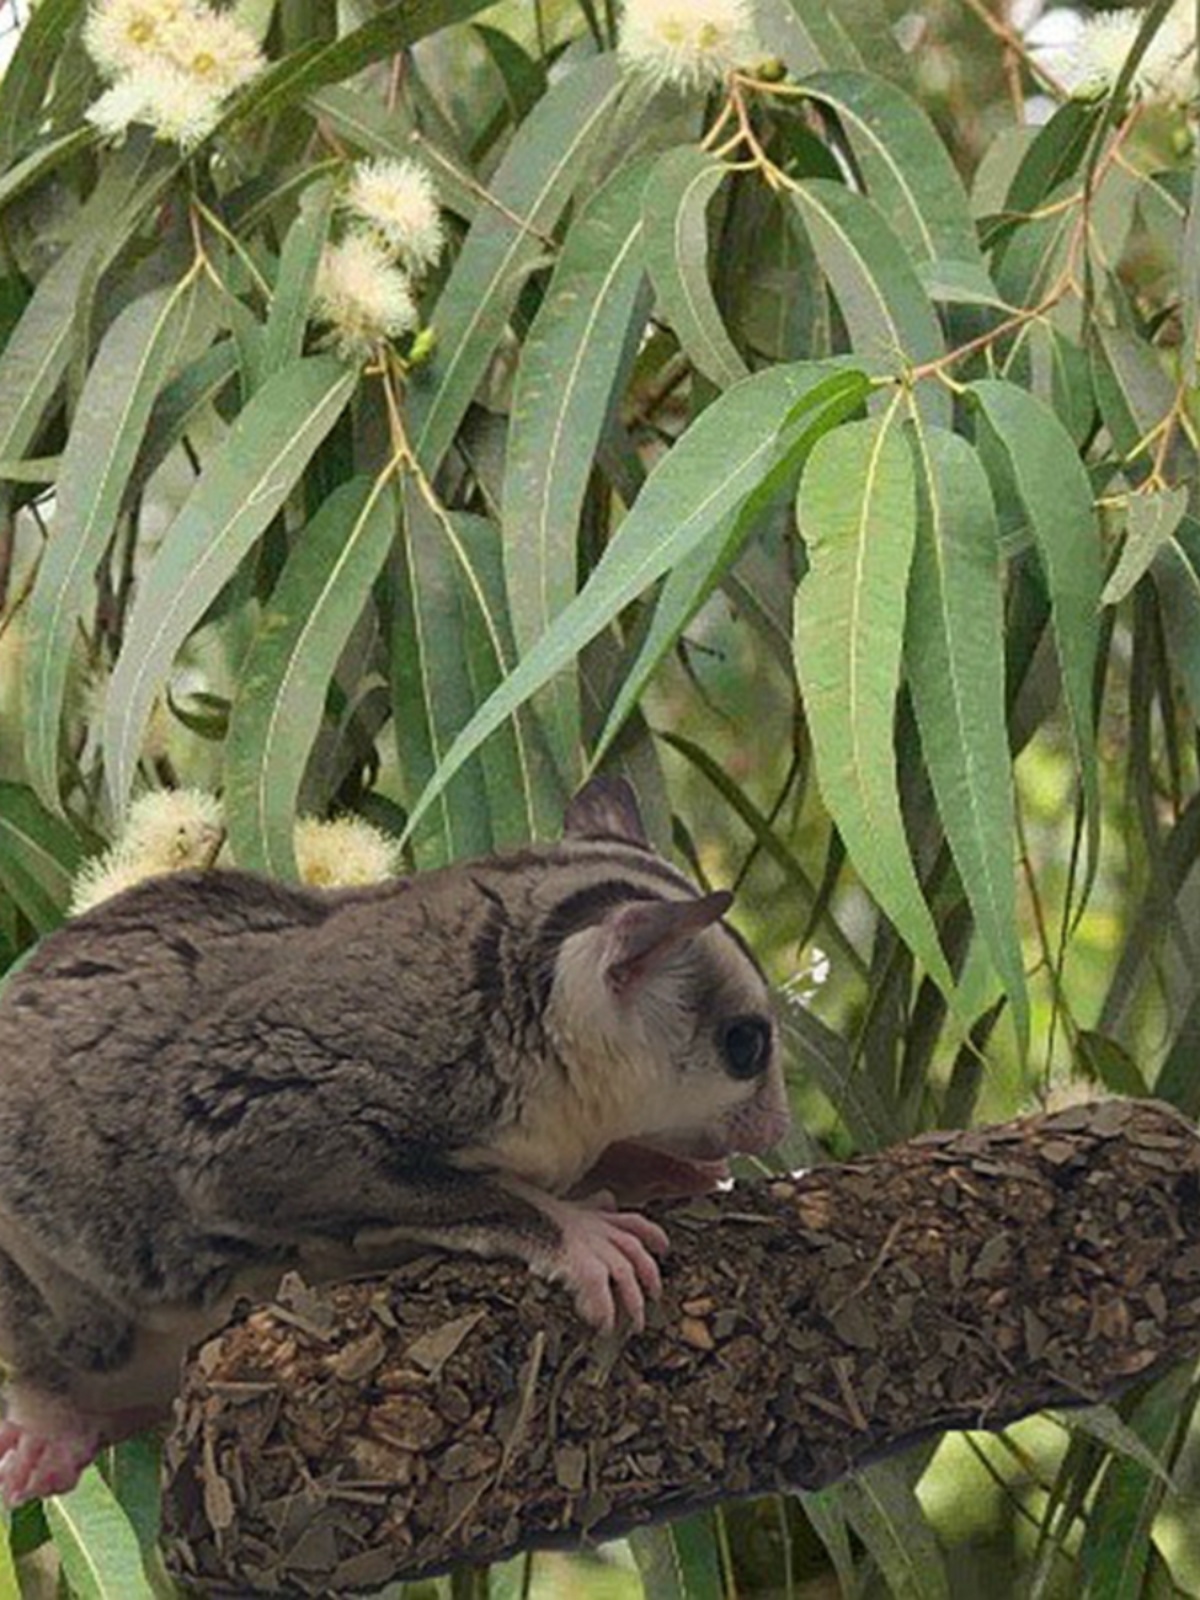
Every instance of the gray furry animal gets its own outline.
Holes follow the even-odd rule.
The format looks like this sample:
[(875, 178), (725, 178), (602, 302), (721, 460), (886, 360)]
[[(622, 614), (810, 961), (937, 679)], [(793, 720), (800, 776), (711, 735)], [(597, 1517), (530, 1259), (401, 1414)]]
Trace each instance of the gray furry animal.
[(0, 1437), (0, 1491), (10, 1503), (67, 1489), (103, 1443), (141, 1428), (170, 1402), (186, 1346), (222, 1318), (238, 1293), (270, 1294), (289, 1265), (324, 1278), (380, 1266), (426, 1245), (517, 1258), (570, 1289), (585, 1320), (609, 1328), (622, 1311), (640, 1327), (646, 1298), (659, 1292), (663, 1230), (604, 1195), (572, 1198), (609, 1147), (640, 1140), (647, 1171), (679, 1190), (706, 1186), (727, 1154), (764, 1151), (786, 1132), (788, 1115), (766, 982), (741, 940), (720, 920), (732, 896), (703, 893), (649, 848), (631, 788), (619, 781), (592, 780), (567, 808), (564, 839), (365, 889), (314, 892), (235, 872), (183, 873), (137, 885), (50, 935), (7, 987), (0, 1008), (0, 1359), (9, 1374)]

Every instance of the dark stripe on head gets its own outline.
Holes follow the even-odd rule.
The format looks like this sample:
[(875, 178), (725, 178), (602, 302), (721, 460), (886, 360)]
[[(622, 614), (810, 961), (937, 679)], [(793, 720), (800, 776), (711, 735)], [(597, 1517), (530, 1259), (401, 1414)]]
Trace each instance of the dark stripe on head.
[(558, 953), (565, 940), (577, 933), (600, 922), (616, 907), (636, 901), (659, 900), (664, 898), (645, 886), (623, 879), (612, 878), (590, 884), (565, 897), (549, 911), (538, 934), (534, 960), (535, 979), (542, 1012), (548, 1006)]

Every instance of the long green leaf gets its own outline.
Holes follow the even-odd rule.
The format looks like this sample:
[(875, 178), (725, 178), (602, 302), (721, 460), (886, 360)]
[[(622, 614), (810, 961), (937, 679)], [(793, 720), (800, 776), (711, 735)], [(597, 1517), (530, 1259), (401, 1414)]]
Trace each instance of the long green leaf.
[(325, 85), (337, 83), (357, 73), (374, 62), (410, 49), (422, 38), (452, 24), (466, 20), (489, 5), (493, 0), (392, 0), (367, 21), (335, 40), (314, 43), (293, 51), (264, 71), (232, 105), (225, 121), (230, 124), (275, 114)]
[(162, 147), (131, 140), (109, 163), (78, 220), (76, 239), (43, 277), (0, 356), (0, 460), (25, 457), (68, 364), (77, 315), (96, 274), (115, 254), (145, 211), (153, 205), (177, 170), (178, 156), (166, 154)]
[(97, 1468), (91, 1467), (85, 1472), (76, 1488), (66, 1495), (51, 1497), (44, 1502), (45, 1515), (72, 1594), (78, 1600), (154, 1600), (154, 1591), (145, 1576), (137, 1533)]
[(103, 736), (108, 787), (116, 813), (123, 812), (133, 782), (141, 739), (151, 706), (181, 645), (282, 505), (312, 455), (337, 420), (357, 382), (357, 375), (331, 356), (301, 360), (269, 381), (242, 412), (219, 454), (208, 464), (167, 534), (139, 592), (109, 689)]
[[(96, 143), (98, 138), (97, 131), (89, 125), (82, 128), (74, 128), (40, 146), (0, 176), (0, 209), (4, 208), (42, 180), (57, 167), (74, 155)], [(6, 70), (4, 81), (9, 77)]]
[(232, 383), (239, 370), (237, 342), (227, 337), (211, 347), (186, 367), (164, 388), (155, 404), (130, 481), (131, 490), (140, 490), (176, 446), (201, 419), (209, 416), (213, 404)]
[(816, 443), (799, 486), (798, 516), (811, 567), (797, 589), (795, 608), (795, 662), (813, 742), (817, 777), (822, 796), (861, 879), (934, 980), (949, 996), (954, 985), (908, 851), (897, 788), (893, 725), (899, 683), (907, 588), (916, 535), (916, 500), (911, 455), (891, 412), (882, 418), (846, 424)]
[(868, 193), (916, 261), (983, 265), (966, 192), (940, 135), (921, 107), (893, 84), (869, 72), (840, 71), (811, 74), (802, 85), (814, 99), (836, 111), (860, 165)]
[(747, 376), (747, 367), (724, 326), (709, 279), (708, 204), (730, 170), (724, 162), (696, 147), (686, 146), (670, 151), (659, 159), (644, 190), (645, 261), (660, 305), (681, 345), (698, 369), (720, 388), (726, 388)]
[[(640, 699), (652, 676), (693, 617), (735, 561), (754, 525), (746, 507), (732, 513), (669, 572), (637, 657), (624, 678), (592, 758), (599, 761)], [(812, 384), (800, 407), (794, 407), (790, 426), (782, 430), (786, 448), (773, 474), (784, 473), (783, 491), (793, 496), (803, 463), (818, 438), (860, 406), (870, 386), (861, 373), (833, 369), (831, 364), (813, 362), (808, 368)]]
[(582, 592), (555, 617), (547, 631), (456, 737), (410, 815), (410, 831), (452, 777), (483, 741), (614, 619), (627, 604), (684, 557), (756, 487), (778, 458), (777, 433), (791, 406), (807, 387), (805, 368), (783, 366), (763, 372), (734, 387), (707, 409), (654, 471)]
[(1093, 676), (1099, 646), (1102, 581), (1102, 550), (1089, 481), (1070, 436), (1049, 406), (1011, 383), (988, 379), (970, 386), (997, 444), (1028, 521), (1043, 566), (1051, 599), (1053, 628), (1073, 744), (1081, 780), (1088, 824), (1089, 883), (1099, 849), (1099, 791), (1093, 699)]
[(31, 783), (47, 805), (59, 806), (59, 730), (78, 618), (88, 602), (97, 567), (113, 534), (121, 503), (157, 394), (175, 365), (191, 318), (199, 280), (194, 274), (170, 289), (155, 290), (132, 303), (112, 324), (89, 371), (57, 477), (57, 511), (28, 607), (25, 688), (25, 756)]
[(1188, 488), (1181, 484), (1176, 488), (1138, 493), (1130, 498), (1125, 538), (1117, 565), (1105, 585), (1102, 597), (1104, 605), (1119, 604), (1150, 568), (1159, 550), (1176, 532), (1186, 511), (1189, 495)]
[(6, 168), (38, 133), (42, 127), (41, 107), (65, 39), (84, 12), (85, 0), (40, 0), (25, 22), (19, 43), (0, 80), (0, 171)]
[(21, 1593), (9, 1533), (9, 1519), (7, 1513), (0, 1511), (0, 1600), (21, 1600)]
[(63, 820), (46, 809), (30, 789), (17, 783), (1, 782), (0, 787), (0, 883), (41, 934), (57, 925), (70, 898), (72, 878), (84, 855), (78, 838)]
[(292, 843), (297, 801), (306, 763), (321, 723), (327, 691), (343, 649), (368, 600), (395, 533), (394, 502), (385, 481), (358, 478), (334, 491), (300, 534), (268, 603), (244, 665), (225, 744), (225, 808), (232, 850), (237, 864), (281, 879), (297, 876)]
[(433, 479), (487, 369), (527, 275), (547, 251), (546, 234), (553, 228), (581, 177), (587, 155), (601, 135), (623, 90), (623, 81), (613, 57), (604, 56), (580, 66), (555, 85), (517, 132), (488, 188), (497, 203), (481, 208), (431, 316), (440, 354), (421, 386), (414, 386), (410, 396), (415, 454), (425, 473)]
[(879, 1566), (890, 1594), (897, 1600), (951, 1600), (952, 1593), (935, 1532), (926, 1519), (904, 1462), (882, 1461), (839, 1486), (839, 1502), (851, 1524)]
[(726, 1590), (722, 1575), (720, 1553), (711, 1513), (699, 1513), (667, 1525), (637, 1530), (630, 1536), (630, 1544), (647, 1594), (658, 1600), (724, 1600)]
[[(1080, 1562), (1089, 1600), (1136, 1600), (1146, 1593), (1145, 1580), (1151, 1553), (1151, 1532), (1166, 1491), (1163, 1472), (1127, 1458), (1110, 1461), (1092, 1505), (1080, 1551)], [(1141, 1399), (1129, 1418), (1129, 1428), (1166, 1468), (1191, 1420), (1195, 1400), (1186, 1368), (1168, 1374)]]
[(1003, 613), (999, 534), (988, 478), (973, 449), (958, 435), (918, 426), (913, 434), (918, 504), (917, 539), (909, 587), (905, 645), (905, 666), (926, 761), (946, 836), (984, 945), (1011, 1001), (1022, 1045), (1028, 1042), (1029, 1010), (1017, 921), (1014, 864), (1016, 856), (1014, 795), (1005, 715)]
[(335, 192), (334, 183), (326, 178), (305, 190), (300, 203), (300, 210), (285, 239), (265, 334), (259, 378), (264, 382), (301, 355), (319, 261), (329, 232)]
[[(514, 654), (505, 606), (500, 541), (496, 528), (484, 519), (432, 508), (410, 480), (405, 484), (405, 524), (393, 654), (394, 717), (405, 801), (415, 799), (432, 778), (457, 734), (500, 682)], [(545, 833), (561, 809), (561, 793), (543, 749), (535, 717), (523, 710), (439, 794), (436, 812), (414, 836), (419, 861), (431, 865)]]
[(839, 0), (835, 6), (827, 0), (757, 0), (755, 11), (756, 30), (765, 47), (782, 58), (797, 75), (823, 67), (881, 70), (898, 79), (906, 73), (904, 59), (897, 45), (890, 20), (880, 0)]
[[(513, 399), (503, 492), (504, 560), (510, 614), (518, 650), (527, 651), (576, 593), (577, 527), (590, 473), (612, 401), (633, 358), (632, 337), (640, 333), (643, 317), (636, 316), (643, 276), (641, 198), (648, 165), (643, 162), (618, 173), (573, 224), (544, 300), (525, 342)], [(575, 682), (565, 674), (555, 684), (546, 706), (548, 725), (561, 770), (571, 773), (578, 758), (579, 706)]]
[[(937, 358), (944, 350), (936, 315), (898, 237), (871, 201), (830, 180), (816, 178), (804, 180), (789, 191), (846, 322), (854, 356), (874, 371), (894, 372)], [(939, 385), (921, 384), (917, 400), (926, 421), (948, 427), (952, 419), (949, 399)]]

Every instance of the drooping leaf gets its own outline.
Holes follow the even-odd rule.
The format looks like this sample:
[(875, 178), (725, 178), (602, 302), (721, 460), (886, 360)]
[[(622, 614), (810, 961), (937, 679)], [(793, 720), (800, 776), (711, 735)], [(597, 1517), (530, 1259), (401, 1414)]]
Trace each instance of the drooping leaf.
[[(47, 177), (56, 168), (94, 143), (99, 136), (90, 125), (82, 128), (75, 128), (40, 146), (0, 176), (0, 211)], [(4, 81), (8, 81), (9, 75), (6, 70)]]
[(914, 262), (953, 263), (981, 270), (983, 286), (996, 294), (987, 277), (965, 191), (942, 138), (921, 107), (895, 85), (871, 72), (840, 71), (815, 73), (805, 78), (803, 88), (819, 103), (837, 112), (862, 171), (868, 194), (906, 246)]
[(154, 406), (130, 481), (131, 490), (139, 491), (171, 452), (231, 385), (238, 372), (238, 354), (235, 341), (225, 337), (187, 366), (163, 389)]
[(816, 773), (824, 802), (865, 885), (934, 980), (949, 995), (954, 986), (910, 857), (899, 802), (893, 732), (909, 576), (916, 535), (916, 500), (912, 461), (892, 411), (881, 418), (846, 424), (817, 441), (801, 479), (797, 512), (810, 567), (798, 588), (795, 605), (795, 663), (814, 749)]
[(745, 377), (748, 370), (724, 326), (709, 279), (707, 207), (729, 170), (726, 164), (698, 147), (686, 146), (670, 151), (659, 159), (646, 185), (642, 204), (645, 233), (645, 260), (660, 306), (682, 346), (699, 371), (722, 389)]
[(1155, 1470), (1128, 1455), (1111, 1461), (1101, 1481), (1087, 1521), (1079, 1558), (1089, 1600), (1127, 1600), (1146, 1592), (1143, 1586), (1151, 1554), (1151, 1534), (1170, 1479), (1166, 1470), (1191, 1419), (1195, 1400), (1186, 1366), (1168, 1374), (1150, 1389), (1131, 1412), (1128, 1427), (1162, 1466)]
[(808, 364), (811, 386), (780, 430), (781, 453), (777, 465), (742, 508), (732, 513), (668, 573), (637, 658), (624, 678), (592, 759), (599, 761), (638, 702), (651, 677), (736, 558), (754, 524), (750, 508), (764, 491), (794, 494), (802, 466), (816, 440), (860, 406), (869, 388), (865, 375), (852, 370), (834, 369), (831, 363)]
[(46, 804), (57, 809), (59, 730), (78, 618), (88, 604), (98, 567), (113, 533), (123, 497), (156, 397), (175, 365), (193, 313), (200, 278), (193, 273), (172, 288), (156, 290), (134, 301), (112, 324), (89, 371), (58, 473), (56, 514), (26, 614), (28, 641), (25, 653), (25, 756), (31, 783)]
[(107, 782), (115, 813), (123, 812), (133, 782), (141, 739), (155, 694), (162, 686), (178, 649), (267, 526), (346, 405), (358, 375), (330, 356), (300, 360), (268, 381), (240, 415), (219, 453), (209, 462), (165, 537), (140, 589), (109, 687), (103, 734)]
[[(828, 179), (807, 179), (790, 192), (848, 327), (854, 356), (872, 371), (894, 372), (938, 358), (943, 352), (943, 342), (935, 313), (899, 239), (870, 200)], [(952, 419), (948, 397), (939, 385), (920, 384), (917, 399), (926, 421), (947, 427)]]
[(646, 1592), (664, 1600), (723, 1600), (726, 1593), (712, 1513), (699, 1513), (666, 1525), (638, 1530), (630, 1536), (630, 1543)]
[(1021, 1042), (1028, 1042), (1029, 1012), (1016, 910), (1014, 866), (1016, 855), (1014, 795), (1005, 717), (1003, 611), (998, 527), (987, 477), (974, 451), (959, 435), (918, 426), (913, 433), (918, 509), (916, 545), (909, 588), (904, 664), (940, 818), (980, 935), (1011, 1002)]
[[(394, 716), (404, 799), (410, 803), (423, 793), (476, 708), (488, 699), (515, 657), (505, 603), (500, 538), (494, 525), (481, 518), (433, 508), (409, 478), (405, 485), (405, 513), (393, 651)], [(437, 811), (413, 834), (419, 862), (431, 865), (544, 834), (551, 829), (562, 798), (533, 713), (526, 709), (497, 734), (438, 796)], [(410, 833), (424, 808), (417, 806), (410, 811)]]
[(1163, 540), (1153, 558), (1150, 567), (1159, 601), (1172, 671), (1181, 683), (1193, 720), (1200, 724), (1200, 523), (1190, 515), (1184, 515), (1171, 535)]
[(439, 354), (430, 371), (410, 395), (413, 448), (426, 476), (434, 478), (502, 336), (526, 275), (546, 252), (545, 236), (553, 228), (581, 177), (587, 157), (623, 91), (623, 82), (614, 59), (607, 55), (581, 65), (560, 80), (518, 130), (488, 188), (496, 203), (480, 210), (432, 314)]
[[(643, 279), (641, 198), (648, 164), (642, 162), (617, 173), (572, 225), (545, 297), (525, 341), (512, 404), (503, 493), (504, 561), (509, 609), (518, 650), (527, 652), (576, 592), (577, 530), (588, 481), (612, 401), (633, 358), (645, 313), (639, 292)], [(564, 673), (544, 701), (548, 729), (561, 771), (573, 775), (578, 759), (579, 725), (578, 693), (573, 679)]]
[[(1129, 476), (1135, 483), (1145, 479), (1159, 455), (1163, 441), (1161, 435), (1174, 406), (1175, 388), (1158, 351), (1126, 329), (1100, 326), (1092, 345), (1092, 371), (1099, 408), (1119, 453), (1127, 459)], [(1194, 475), (1195, 457), (1183, 435), (1174, 428), (1161, 459), (1170, 476), (1178, 478)]]
[(880, 1568), (890, 1593), (897, 1600), (951, 1600), (952, 1592), (935, 1533), (925, 1516), (911, 1480), (911, 1469), (902, 1461), (881, 1461), (837, 1487), (840, 1504), (852, 1526)]
[(21, 1592), (10, 1539), (7, 1515), (0, 1513), (0, 1600), (21, 1600)]
[(105, 167), (97, 185), (77, 221), (75, 239), (42, 278), (0, 357), (0, 459), (20, 458), (27, 453), (71, 357), (73, 332), (81, 301), (100, 267), (107, 264), (148, 207), (152, 206), (177, 170), (178, 157), (165, 155), (163, 147), (132, 140)]
[(808, 387), (801, 368), (780, 366), (747, 379), (718, 399), (703, 413), (654, 471), (583, 590), (558, 614), (545, 633), (457, 735), (411, 814), (411, 829), (447, 783), (486, 738), (618, 616), (623, 608), (684, 557), (754, 489), (777, 459), (777, 433), (792, 404)]
[(46, 1518), (72, 1594), (80, 1600), (154, 1600), (154, 1591), (145, 1576), (137, 1534), (97, 1467), (89, 1467), (70, 1494), (48, 1498), (44, 1503)]
[(472, 31), (485, 47), (502, 81), (511, 119), (515, 125), (523, 120), (546, 91), (546, 72), (543, 64), (529, 55), (511, 35), (499, 29), (480, 23), (472, 24)]
[(880, 0), (840, 0), (835, 7), (826, 0), (757, 0), (755, 11), (756, 32), (766, 48), (784, 60), (796, 75), (824, 67), (845, 67), (881, 71), (895, 78), (902, 78), (906, 71), (904, 59), (897, 45), (890, 20)]
[(0, 782), (0, 884), (40, 934), (49, 931), (60, 922), (70, 898), (72, 877), (82, 861), (83, 849), (74, 832), (61, 818), (46, 809), (30, 789), (17, 783)]
[(0, 82), (0, 171), (6, 169), (34, 138), (42, 125), (41, 107), (65, 40), (84, 12), (86, 0), (42, 0), (25, 18), (19, 41)]
[(236, 98), (223, 120), (226, 126), (275, 114), (326, 85), (339, 83), (385, 57), (393, 57), (439, 29), (464, 21), (485, 8), (492, 0), (391, 0), (369, 19), (336, 39), (315, 41), (293, 50), (265, 70)]
[(323, 180), (304, 190), (299, 213), (285, 238), (265, 333), (259, 381), (264, 382), (301, 355), (319, 261), (329, 232), (335, 190), (331, 180)]
[(1101, 543), (1089, 480), (1070, 437), (1050, 407), (1013, 384), (988, 378), (971, 386), (1026, 516), (1043, 567), (1052, 603), (1052, 623), (1066, 706), (1088, 821), (1089, 883), (1099, 848), (1099, 795), (1092, 680), (1100, 641), (1100, 609), (1102, 582)]
[(1115, 605), (1125, 598), (1150, 567), (1163, 544), (1174, 535), (1186, 511), (1189, 490), (1181, 484), (1177, 488), (1139, 493), (1130, 497), (1124, 543), (1117, 565), (1104, 587), (1102, 600), (1105, 605)]
[(224, 752), (225, 810), (232, 852), (238, 865), (279, 878), (296, 878), (293, 837), (298, 797), (306, 763), (322, 719), (326, 693), (351, 630), (365, 606), (393, 539), (395, 507), (387, 482), (362, 477), (343, 485), (332, 493), (297, 539), (269, 601), (242, 669)]

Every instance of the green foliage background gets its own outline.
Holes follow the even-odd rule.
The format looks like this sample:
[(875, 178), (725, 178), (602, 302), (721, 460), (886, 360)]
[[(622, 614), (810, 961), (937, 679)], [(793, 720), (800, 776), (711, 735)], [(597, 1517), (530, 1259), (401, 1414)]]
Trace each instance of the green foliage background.
[[(834, 1154), (878, 1147), (926, 1128), (1010, 1115), (1075, 1081), (1200, 1109), (1197, 719), (1200, 715), (1200, 535), (1196, 499), (1200, 204), (1192, 121), (1114, 92), (1027, 127), (1013, 108), (1034, 85), (1028, 62), (986, 5), (930, 0), (897, 45), (898, 3), (758, 0), (759, 30), (783, 66), (701, 104), (622, 75), (608, 0), (243, 0), (233, 9), (264, 38), (272, 63), (190, 158), (136, 131), (119, 150), (100, 148), (82, 116), (99, 87), (80, 42), (83, 0), (40, 0), (0, 92), (0, 962), (7, 969), (63, 917), (73, 873), (113, 835), (131, 791), (151, 783), (220, 787), (236, 862), (288, 877), (296, 812), (359, 812), (403, 835), (417, 868), (553, 832), (564, 795), (600, 761), (632, 776), (656, 833), (707, 881), (738, 887), (738, 915), (785, 991), (797, 1107)], [(607, 1561), (542, 1557), (441, 1585), (459, 1595), (1007, 1595), (1200, 1593), (1194, 1385), (1176, 1373), (1122, 1404), (930, 1445), (820, 1495), (741, 1507), (642, 1537)], [(304, 318), (339, 184), (355, 156), (417, 153), (432, 170), (454, 239), (421, 304), (432, 356), (387, 352), (363, 371), (322, 350)], [(156, 1562), (154, 1450), (137, 1440), (61, 1500), (17, 1513), (0, 1545), (0, 1590), (131, 1596), (170, 1590)], [(1168, 7), (1144, 10), (1147, 43)]]

